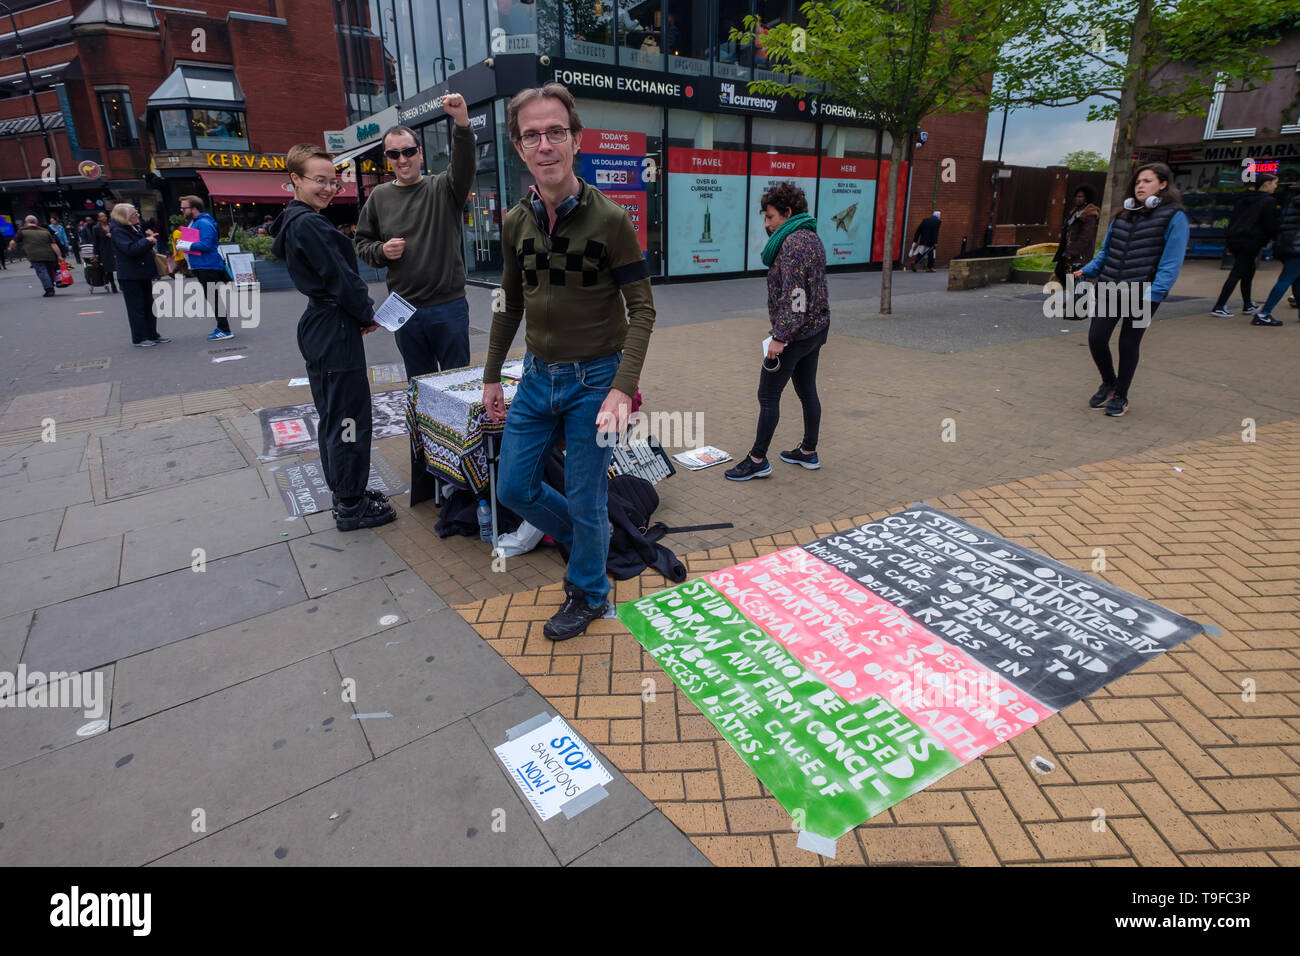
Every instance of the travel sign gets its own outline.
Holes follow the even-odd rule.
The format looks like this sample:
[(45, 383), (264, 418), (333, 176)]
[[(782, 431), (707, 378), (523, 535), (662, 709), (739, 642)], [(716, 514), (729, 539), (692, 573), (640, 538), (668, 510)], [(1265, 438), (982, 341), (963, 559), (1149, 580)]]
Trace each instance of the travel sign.
[(928, 506), (918, 506), (857, 528), (753, 559), (620, 607), (618, 614), (641, 644), (749, 766), (803, 830), (831, 840), (1203, 630), (1199, 624)]

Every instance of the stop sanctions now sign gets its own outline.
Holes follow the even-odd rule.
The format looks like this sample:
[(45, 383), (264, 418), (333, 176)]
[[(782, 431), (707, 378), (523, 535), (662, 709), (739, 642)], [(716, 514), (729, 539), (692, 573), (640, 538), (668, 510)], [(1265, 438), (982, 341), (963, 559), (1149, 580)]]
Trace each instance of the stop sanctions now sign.
[(100, 177), (102, 171), (99, 164), (90, 160), (84, 160), (79, 163), (78, 170), (82, 176), (88, 179), (96, 179)]

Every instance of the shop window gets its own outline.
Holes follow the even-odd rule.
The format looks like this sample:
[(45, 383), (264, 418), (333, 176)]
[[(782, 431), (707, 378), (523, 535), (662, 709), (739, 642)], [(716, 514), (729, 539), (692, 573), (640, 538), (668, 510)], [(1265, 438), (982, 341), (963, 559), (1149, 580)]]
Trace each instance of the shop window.
[(822, 129), (822, 151), (818, 183), (819, 233), (823, 238), (828, 265), (862, 264), (871, 260), (876, 221), (878, 217), (877, 184), (878, 167), (876, 149), (877, 131), (867, 129), (826, 125)]
[(764, 268), (760, 256), (768, 238), (760, 212), (762, 196), (777, 183), (788, 182), (803, 190), (810, 214), (816, 215), (818, 163), (816, 147), (816, 126), (811, 123), (796, 123), (756, 117), (752, 122), (749, 190), (748, 269)]
[(745, 151), (745, 120), (741, 117), (670, 110), (667, 158), (667, 270), (670, 275), (709, 275), (743, 271), (745, 264), (747, 209), (747, 157)]
[(479, 64), (489, 56), (487, 25), (485, 17), (485, 8), (483, 0), (462, 0), (462, 20), (466, 49), (467, 65)]
[(636, 68), (662, 70), (664, 65), (663, 54), (664, 31), (661, 4), (656, 0), (620, 0), (616, 5), (617, 15), (613, 17), (618, 36), (619, 62)]
[(732, 29), (744, 30), (744, 18), (750, 13), (750, 0), (718, 0), (714, 47), (714, 73), (719, 76), (749, 78), (752, 65), (752, 44), (743, 44), (730, 38)]
[(598, 0), (562, 0), (564, 9), (564, 37), (567, 56), (576, 59), (612, 64), (614, 60), (613, 31), (613, 14), (609, 5)]
[(763, 39), (767, 30), (779, 23), (789, 23), (789, 3), (785, 0), (760, 0), (756, 5), (755, 13), (759, 21), (754, 49), (755, 78), (784, 81), (785, 75), (771, 69), (767, 49)]
[(442, 81), (448, 74), (443, 54), (442, 37), (439, 27), (437, 5), (417, 2), (412, 4), (412, 23), (417, 72), (418, 85), (420, 89), (426, 89)]
[(249, 150), (243, 113), (238, 111), (196, 109), (191, 111), (191, 128), (193, 132), (196, 149)]
[(709, 4), (694, 2), (690, 0), (668, 0), (666, 24), (664, 28), (664, 42), (668, 56), (668, 71), (676, 74), (707, 75), (709, 71), (710, 25)]
[(193, 148), (188, 112), (182, 109), (159, 110), (158, 115), (159, 143), (162, 149), (169, 150), (185, 150)]
[(101, 92), (99, 96), (107, 134), (108, 148), (113, 149), (132, 148), (138, 146), (138, 139), (129, 92), (122, 90)]
[(490, 46), (493, 55), (522, 53), (529, 54), (538, 52), (539, 12), (536, 3), (524, 3), (519, 0), (490, 0), (489, 9)]
[(394, 10), (397, 26), (397, 48), (399, 67), (399, 99), (406, 99), (419, 91), (415, 44), (413, 38), (413, 28), (411, 6), (408, 0), (395, 0)]

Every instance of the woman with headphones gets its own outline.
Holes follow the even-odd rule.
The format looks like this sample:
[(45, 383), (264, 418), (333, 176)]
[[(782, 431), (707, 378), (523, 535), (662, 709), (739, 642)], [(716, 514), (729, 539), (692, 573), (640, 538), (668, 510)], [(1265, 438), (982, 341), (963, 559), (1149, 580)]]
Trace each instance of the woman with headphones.
[[(1187, 215), (1182, 210), (1180, 193), (1172, 184), (1172, 172), (1166, 164), (1157, 162), (1141, 165), (1131, 178), (1123, 210), (1113, 220), (1097, 257), (1073, 274), (1075, 278), (1100, 278), (1089, 334), (1089, 348), (1102, 378), (1101, 386), (1089, 401), (1090, 408), (1105, 408), (1107, 416), (1118, 417), (1127, 412), (1129, 390), (1139, 359), (1140, 343), (1150, 319), (1178, 277), (1188, 243), (1190, 229)], [(1118, 375), (1113, 364), (1109, 343), (1115, 329), (1121, 323)]]

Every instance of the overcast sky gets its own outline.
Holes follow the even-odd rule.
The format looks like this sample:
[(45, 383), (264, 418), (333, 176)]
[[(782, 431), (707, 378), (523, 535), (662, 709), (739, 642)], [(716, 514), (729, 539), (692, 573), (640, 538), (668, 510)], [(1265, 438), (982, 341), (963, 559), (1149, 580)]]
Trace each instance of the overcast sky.
[[(1114, 131), (1114, 121), (1086, 121), (1087, 103), (1075, 106), (1054, 108), (1041, 107), (1011, 112), (1008, 117), (1003, 162), (1011, 165), (1042, 166), (1057, 164), (1066, 153), (1082, 149), (1094, 150), (1109, 159)], [(1003, 114), (999, 111), (989, 115), (984, 157), (994, 161), (997, 157)]]

